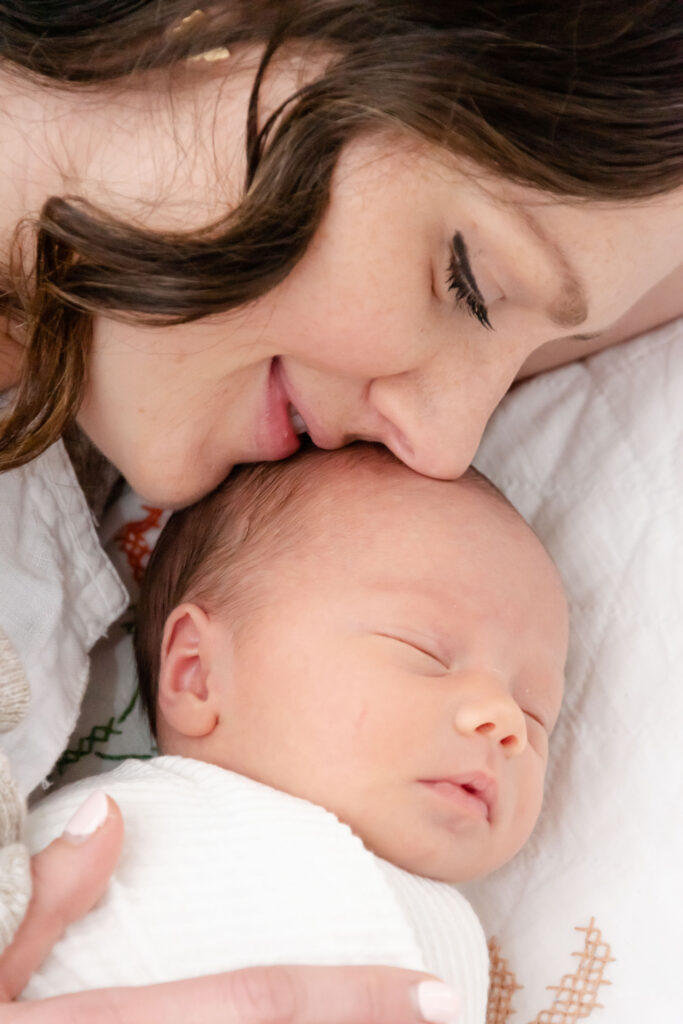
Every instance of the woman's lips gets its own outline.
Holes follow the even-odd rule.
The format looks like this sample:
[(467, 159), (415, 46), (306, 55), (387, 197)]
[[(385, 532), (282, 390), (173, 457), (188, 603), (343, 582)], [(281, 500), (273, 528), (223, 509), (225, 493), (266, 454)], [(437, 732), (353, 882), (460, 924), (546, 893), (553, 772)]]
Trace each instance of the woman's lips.
[(490, 820), (493, 807), (497, 794), (497, 785), (494, 779), (480, 771), (449, 778), (419, 780), (420, 783), (461, 811), (483, 819)]
[(279, 359), (274, 360), (276, 374), (283, 392), (288, 397), (290, 421), (294, 420), (293, 429), (297, 433), (307, 433), (314, 445), (318, 448), (326, 450), (338, 449), (348, 442), (351, 438), (344, 436), (330, 434), (327, 429), (318, 421), (310, 408), (300, 404), (299, 397), (295, 392)]
[(265, 413), (257, 430), (258, 458), (271, 461), (285, 458), (298, 450), (300, 443), (298, 435), (293, 424), (290, 411), (291, 403), (284, 387), (279, 368), (279, 360), (275, 358), (271, 361), (266, 390)]

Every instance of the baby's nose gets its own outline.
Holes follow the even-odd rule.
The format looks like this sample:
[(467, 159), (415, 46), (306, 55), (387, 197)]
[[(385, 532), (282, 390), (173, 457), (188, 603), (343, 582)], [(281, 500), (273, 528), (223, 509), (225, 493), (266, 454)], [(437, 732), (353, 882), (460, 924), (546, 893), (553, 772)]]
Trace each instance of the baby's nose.
[(483, 684), (478, 693), (474, 692), (460, 702), (455, 712), (454, 723), (456, 730), (466, 736), (481, 735), (499, 743), (505, 756), (512, 757), (522, 753), (527, 744), (527, 733), (524, 715), (514, 698), (501, 687)]

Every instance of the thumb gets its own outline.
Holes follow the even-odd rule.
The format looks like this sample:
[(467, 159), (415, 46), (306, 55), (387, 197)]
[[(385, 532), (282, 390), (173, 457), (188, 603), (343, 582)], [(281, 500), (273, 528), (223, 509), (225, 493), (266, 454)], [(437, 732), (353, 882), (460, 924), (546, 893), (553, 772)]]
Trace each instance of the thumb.
[(20, 994), (32, 974), (41, 964), (69, 924), (85, 915), (104, 893), (119, 857), (123, 841), (123, 821), (118, 806), (101, 791), (94, 791), (68, 823), (63, 834), (31, 860), (33, 893), (26, 915), (12, 943), (0, 957), (0, 1003), (10, 1001)]

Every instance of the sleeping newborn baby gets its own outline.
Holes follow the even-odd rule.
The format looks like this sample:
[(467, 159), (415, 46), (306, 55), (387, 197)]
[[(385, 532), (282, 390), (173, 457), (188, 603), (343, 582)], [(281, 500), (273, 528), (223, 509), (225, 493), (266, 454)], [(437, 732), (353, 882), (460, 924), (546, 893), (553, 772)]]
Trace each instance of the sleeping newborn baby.
[(381, 447), (358, 445), (332, 453), (308, 450), (287, 461), (240, 468), (212, 495), (171, 518), (148, 566), (139, 615), (137, 646), (140, 687), (163, 757), (127, 763), (110, 775), (78, 783), (43, 801), (30, 817), (31, 844), (38, 849), (59, 832), (88, 789), (103, 788), (121, 804), (127, 829), (123, 855), (104, 901), (83, 921), (72, 926), (23, 995), (26, 999), (81, 988), (158, 981), (266, 962), (389, 963), (432, 971), (458, 989), (463, 1023), (484, 1021), (488, 972), (484, 936), (470, 907), (452, 884), (491, 873), (515, 854), (529, 837), (541, 809), (548, 743), (560, 706), (569, 627), (561, 579), (542, 545), (509, 503), (475, 470), (453, 483), (413, 474)]

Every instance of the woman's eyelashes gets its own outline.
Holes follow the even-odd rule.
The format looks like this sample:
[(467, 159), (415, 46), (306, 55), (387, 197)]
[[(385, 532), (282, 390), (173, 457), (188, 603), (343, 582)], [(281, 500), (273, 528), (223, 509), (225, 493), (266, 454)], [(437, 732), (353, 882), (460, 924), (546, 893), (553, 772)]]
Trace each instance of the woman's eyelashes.
[(492, 329), (486, 305), (471, 269), (467, 248), (461, 233), (456, 231), (451, 243), (451, 250), (447, 280), (448, 290), (455, 292), (456, 304), (464, 304), (470, 313), (486, 328)]

